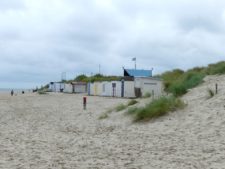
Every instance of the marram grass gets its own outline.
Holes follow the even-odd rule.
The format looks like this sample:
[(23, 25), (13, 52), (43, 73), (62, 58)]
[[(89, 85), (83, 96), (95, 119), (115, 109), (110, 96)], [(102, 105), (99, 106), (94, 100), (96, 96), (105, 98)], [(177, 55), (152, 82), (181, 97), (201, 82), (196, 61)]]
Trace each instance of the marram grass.
[(176, 98), (172, 96), (168, 97), (162, 97), (158, 99), (153, 101), (145, 106), (146, 107), (138, 108), (134, 108), (128, 109), (127, 114), (130, 114), (134, 116), (134, 121), (146, 121), (165, 115), (169, 112), (175, 111), (175, 110), (184, 108), (185, 105), (183, 101), (178, 98)]
[(133, 99), (129, 101), (127, 105), (130, 106), (138, 103), (138, 101), (134, 99)]

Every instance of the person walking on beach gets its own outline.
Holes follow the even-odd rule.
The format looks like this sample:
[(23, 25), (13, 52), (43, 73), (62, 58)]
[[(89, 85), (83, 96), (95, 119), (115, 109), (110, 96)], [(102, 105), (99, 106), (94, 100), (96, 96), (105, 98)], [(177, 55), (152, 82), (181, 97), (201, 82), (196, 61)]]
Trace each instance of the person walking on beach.
[(13, 96), (14, 92), (15, 91), (11, 90), (11, 96)]

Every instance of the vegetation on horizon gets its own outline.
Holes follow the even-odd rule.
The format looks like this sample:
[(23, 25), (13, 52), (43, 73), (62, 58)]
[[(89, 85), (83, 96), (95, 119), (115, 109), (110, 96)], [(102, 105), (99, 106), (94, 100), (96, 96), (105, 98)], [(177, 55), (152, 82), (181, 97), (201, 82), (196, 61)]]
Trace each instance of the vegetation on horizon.
[(63, 81), (68, 83), (71, 82), (75, 81), (82, 82), (88, 82), (103, 81), (117, 81), (121, 80), (122, 77), (118, 76), (105, 76), (101, 74), (96, 74), (92, 76), (86, 76), (85, 74), (81, 74), (81, 75), (76, 76), (73, 80)]

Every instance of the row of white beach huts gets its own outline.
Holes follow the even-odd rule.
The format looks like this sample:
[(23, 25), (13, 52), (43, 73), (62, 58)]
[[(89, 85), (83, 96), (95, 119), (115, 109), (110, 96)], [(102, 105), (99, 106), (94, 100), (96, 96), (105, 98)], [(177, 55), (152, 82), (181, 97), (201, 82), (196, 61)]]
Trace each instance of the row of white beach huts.
[(57, 82), (50, 82), (49, 87), (49, 91), (52, 92), (57, 92), (72, 93), (86, 93), (87, 91), (87, 83), (83, 82), (73, 82), (69, 83)]
[(91, 96), (121, 97), (130, 98), (142, 97), (146, 95), (153, 95), (157, 97), (161, 96), (163, 91), (163, 85), (161, 80), (156, 78), (153, 78), (150, 71), (142, 70), (133, 70), (125, 69), (124, 72), (124, 77), (119, 81), (105, 81), (89, 83), (81, 82), (63, 83), (51, 82), (49, 85), (49, 91), (55, 92), (74, 93), (86, 93)]

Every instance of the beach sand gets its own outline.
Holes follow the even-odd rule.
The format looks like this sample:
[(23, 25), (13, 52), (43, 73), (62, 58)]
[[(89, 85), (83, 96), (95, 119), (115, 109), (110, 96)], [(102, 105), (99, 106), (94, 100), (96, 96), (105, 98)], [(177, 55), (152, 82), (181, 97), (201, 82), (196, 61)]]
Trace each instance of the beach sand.
[[(101, 97), (87, 97), (87, 110), (83, 110), (82, 99), (83, 95), (63, 94), (56, 94), (40, 95), (31, 93), (12, 97), (7, 94), (0, 94), (0, 168), (5, 169), (77, 169), (86, 169), (90, 168), (109, 169), (160, 169), (192, 169), (196, 168), (203, 169), (207, 168), (212, 169), (220, 169), (225, 168), (225, 89), (225, 76), (210, 76), (205, 79), (205, 83), (194, 89), (190, 90), (188, 94), (183, 97), (188, 106), (183, 110), (171, 113), (164, 117), (145, 123), (133, 123), (131, 117), (124, 115), (124, 111), (111, 113), (108, 118), (101, 120), (98, 119), (100, 115), (109, 109), (121, 103), (127, 103), (128, 99), (111, 98)], [(208, 97), (207, 88), (214, 88), (215, 82), (219, 84), (219, 93), (209, 100)], [(144, 105), (149, 99), (142, 99), (140, 104)]]

